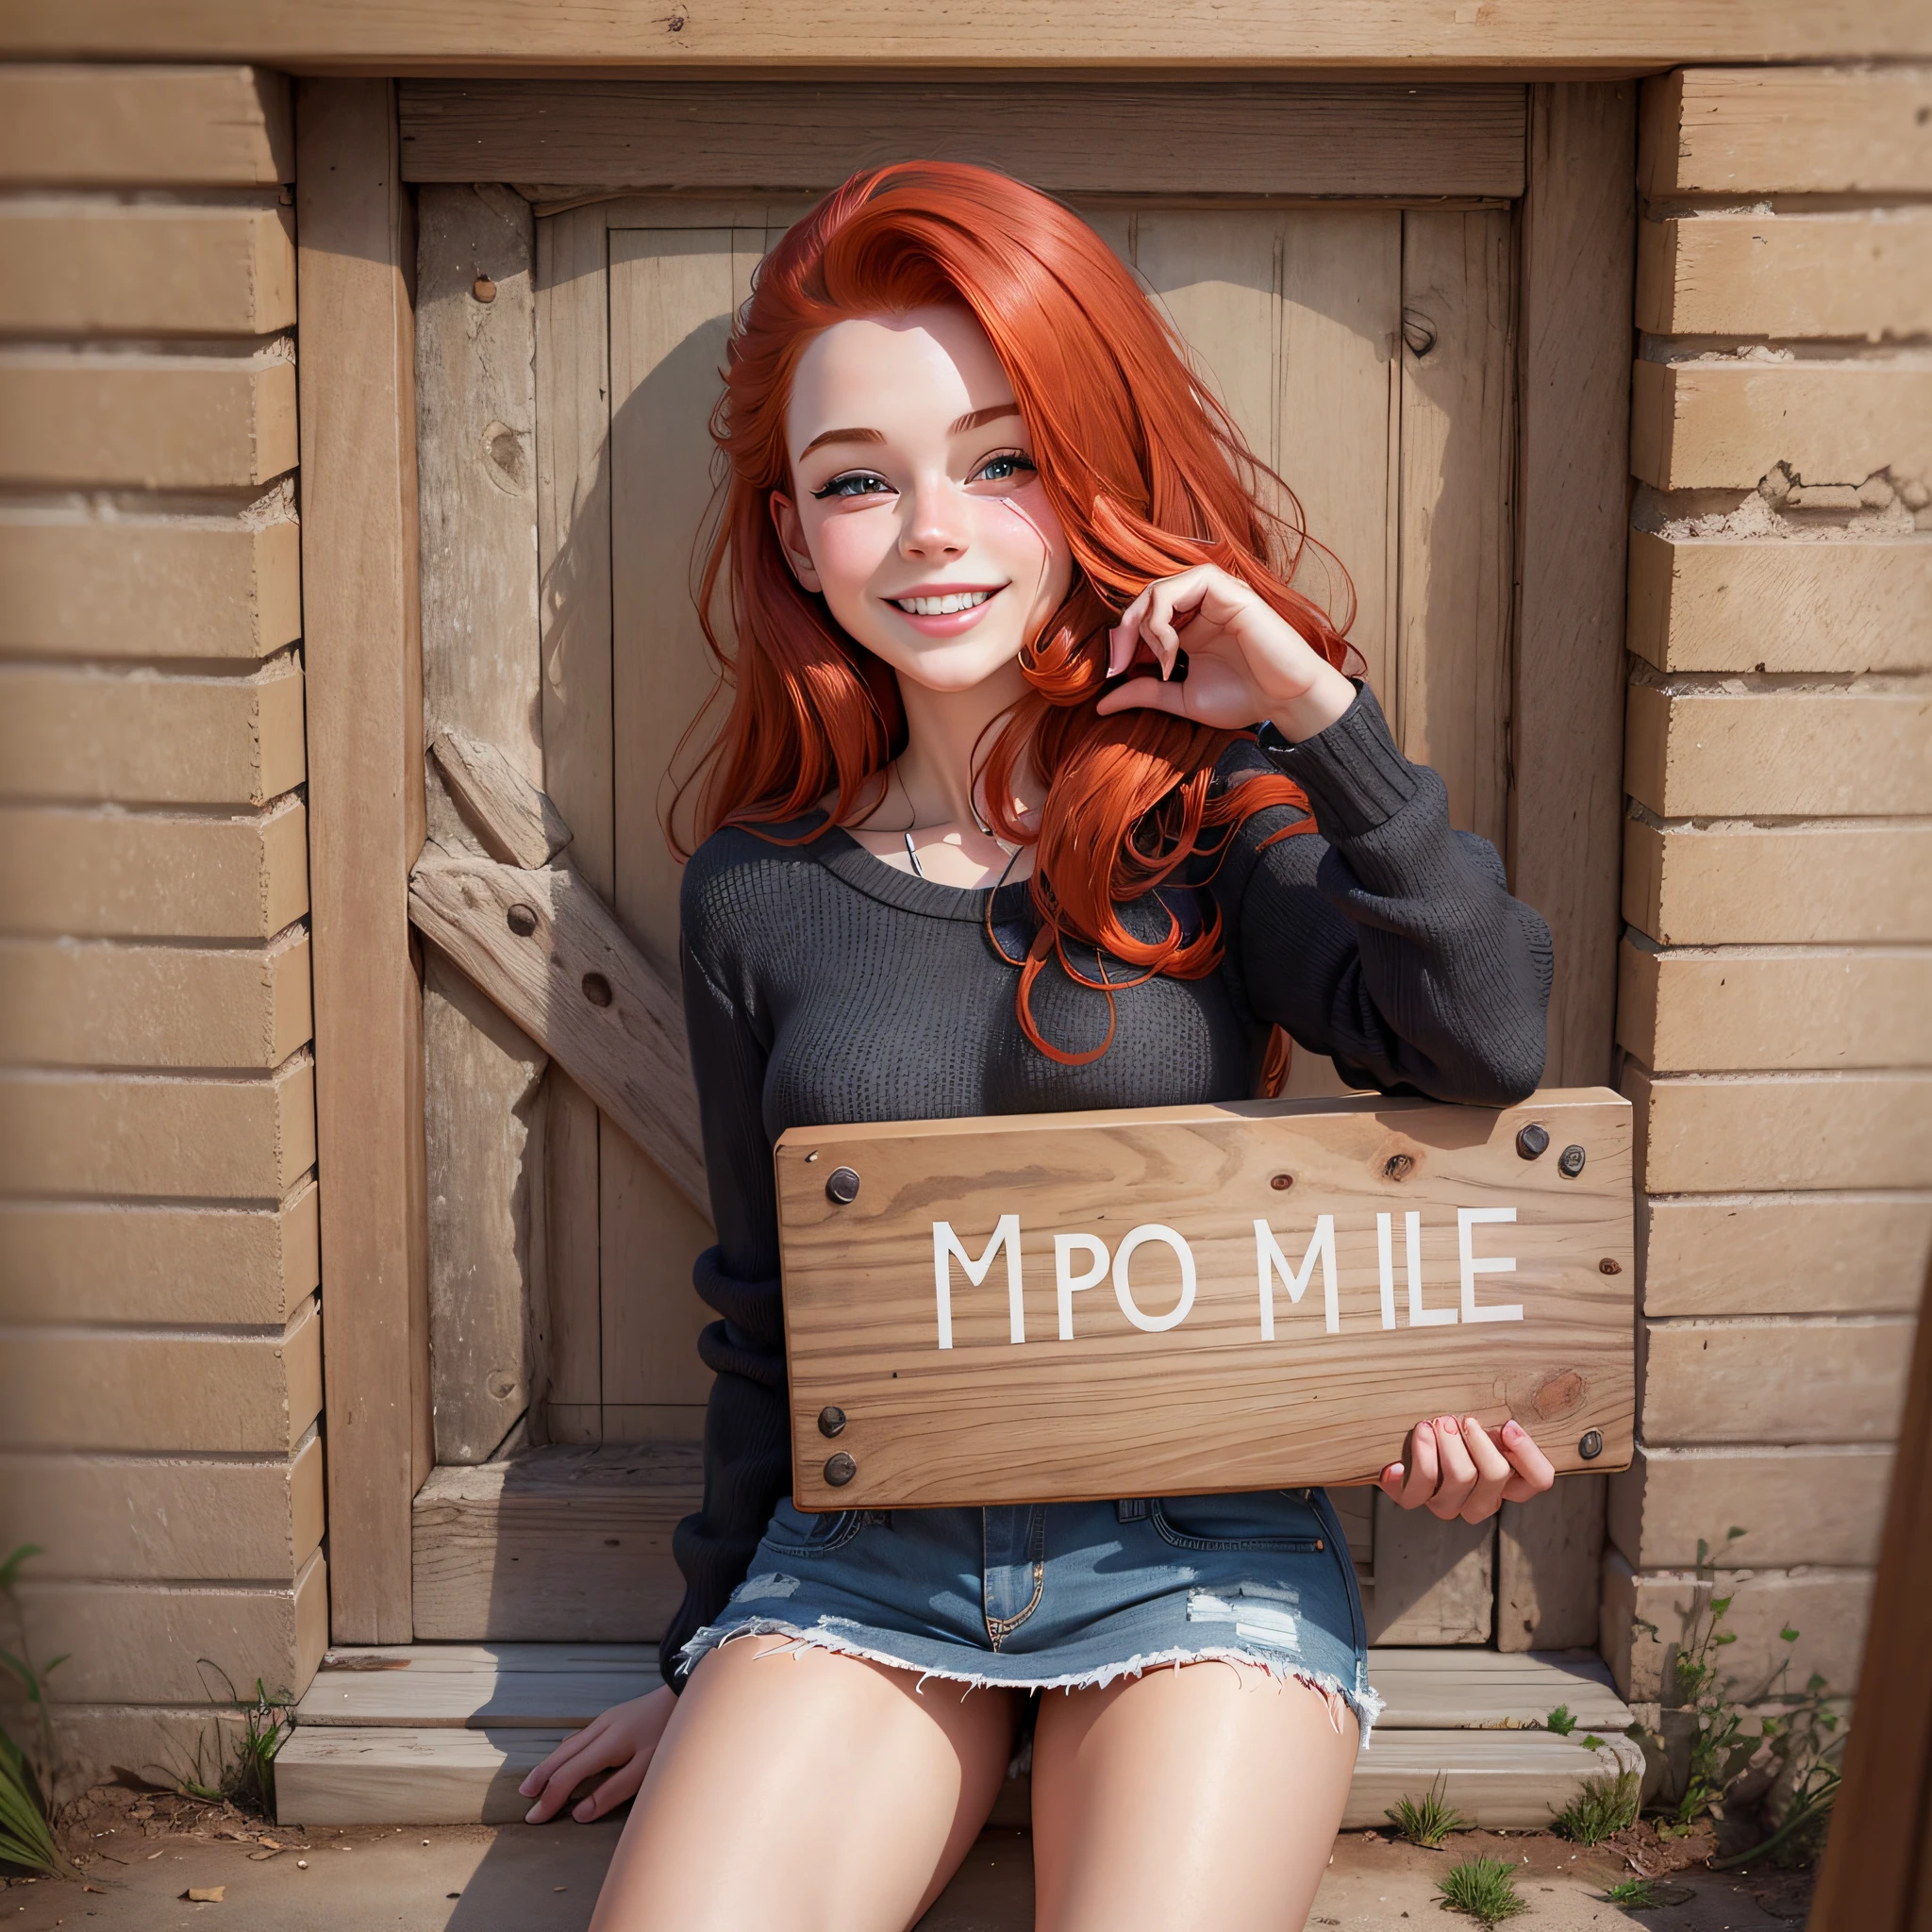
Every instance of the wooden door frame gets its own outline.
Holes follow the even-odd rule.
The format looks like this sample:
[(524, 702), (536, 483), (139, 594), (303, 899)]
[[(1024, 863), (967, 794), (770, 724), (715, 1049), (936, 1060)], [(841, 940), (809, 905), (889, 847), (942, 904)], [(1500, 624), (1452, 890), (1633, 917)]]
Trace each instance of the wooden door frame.
[[(422, 684), (418, 623), (411, 230), (403, 176), (397, 83), (384, 80), (307, 80), (296, 92), (304, 566), (333, 1642), (409, 1641), (410, 1501), (430, 1469), (420, 976), (408, 924), (407, 882), (424, 838)], [(1618, 922), (1631, 291), (1634, 273), (1636, 86), (1628, 81), (1531, 85), (1522, 226), (1514, 675), (1509, 858), (1515, 887), (1548, 917), (1557, 942), (1548, 1081), (1574, 1085), (1608, 1077)], [(1498, 1580), (1508, 1601), (1595, 1584), (1524, 1519)], [(505, 178), (483, 156), (469, 178)]]

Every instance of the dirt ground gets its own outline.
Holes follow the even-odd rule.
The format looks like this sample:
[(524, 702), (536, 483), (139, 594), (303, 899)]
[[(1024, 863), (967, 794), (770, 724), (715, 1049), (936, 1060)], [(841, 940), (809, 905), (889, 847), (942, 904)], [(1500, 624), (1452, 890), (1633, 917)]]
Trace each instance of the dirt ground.
[[(192, 1925), (203, 1932), (583, 1932), (621, 1824), (314, 1830), (269, 1826), (227, 1809), (115, 1790), (92, 1794), (88, 1815), (70, 1823), (68, 1843), (78, 1863), (70, 1880), (8, 1881), (0, 1890), (0, 1932), (169, 1932)], [(1435, 1882), (1457, 1859), (1479, 1853), (1511, 1861), (1527, 1911), (1507, 1922), (1514, 1932), (1574, 1932), (1638, 1924), (1657, 1932), (1766, 1932), (1805, 1923), (1809, 1877), (1773, 1871), (1716, 1874), (1694, 1865), (1661, 1878), (1671, 1902), (1641, 1912), (1604, 1902), (1605, 1885), (1631, 1875), (1631, 1857), (1656, 1871), (1655, 1843), (1584, 1851), (1545, 1834), (1458, 1833), (1442, 1853), (1430, 1853), (1371, 1832), (1340, 1837), (1309, 1925), (1382, 1932), (1474, 1925), (1441, 1910)], [(988, 1831), (920, 1932), (1026, 1932), (1031, 1924), (1031, 1841), (1023, 1832)], [(220, 1891), (219, 1899), (191, 1900), (189, 1891)]]

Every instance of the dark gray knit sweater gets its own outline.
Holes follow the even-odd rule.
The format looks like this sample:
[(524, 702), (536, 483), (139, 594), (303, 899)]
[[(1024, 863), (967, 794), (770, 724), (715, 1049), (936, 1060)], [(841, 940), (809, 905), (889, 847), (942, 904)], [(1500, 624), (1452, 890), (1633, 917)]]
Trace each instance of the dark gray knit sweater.
[[(1293, 814), (1275, 808), (1253, 815), (1194, 884), (1122, 909), (1130, 931), (1166, 933), (1170, 911), (1195, 931), (1209, 896), (1223, 922), (1224, 965), (1202, 980), (1159, 977), (1117, 993), (1118, 1032), (1097, 1062), (1069, 1068), (1026, 1041), (1015, 1019), (1016, 973), (987, 938), (987, 893), (926, 882), (886, 865), (836, 827), (790, 846), (738, 827), (714, 834), (691, 859), (681, 891), (684, 996), (718, 1242), (698, 1259), (695, 1285), (721, 1318), (702, 1333), (699, 1353), (716, 1374), (706, 1421), (704, 1507), (678, 1525), (674, 1549), (689, 1588), (661, 1648), (668, 1681), (679, 1646), (724, 1607), (791, 1477), (773, 1143), (790, 1126), (1195, 1103), (1251, 1096), (1271, 1023), (1282, 1024), (1300, 1049), (1330, 1057), (1352, 1084), (1494, 1107), (1533, 1090), (1541, 1073), (1552, 952), (1543, 921), (1507, 894), (1502, 863), (1488, 842), (1450, 828), (1441, 779), (1402, 758), (1366, 689), (1339, 722), (1297, 746), (1238, 740), (1216, 774), (1229, 784), (1274, 766), (1307, 791), (1318, 828), (1260, 848)], [(1106, 999), (1049, 965), (1034, 985), (1033, 1010), (1045, 1038), (1071, 1051), (1097, 1046), (1107, 1027)], [(1036, 925), (1024, 882), (993, 894), (992, 925), (1008, 957), (1022, 958)], [(1107, 977), (1131, 979), (1135, 969), (1109, 959)], [(772, 830), (782, 839), (811, 830), (810, 821)], [(1074, 954), (1081, 972), (1099, 977), (1091, 954)]]

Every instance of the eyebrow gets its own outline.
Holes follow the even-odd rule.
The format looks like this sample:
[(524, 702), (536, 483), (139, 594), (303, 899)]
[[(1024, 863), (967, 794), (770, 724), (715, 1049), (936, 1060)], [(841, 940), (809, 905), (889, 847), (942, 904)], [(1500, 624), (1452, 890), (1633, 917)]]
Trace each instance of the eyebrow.
[[(836, 443), (879, 444), (888, 441), (882, 431), (873, 428), (856, 427), (827, 429), (816, 437), (800, 453), (800, 460), (822, 446)], [(954, 421), (948, 427), (948, 436), (962, 434), (990, 423), (1021, 414), (1016, 402), (1007, 402), (969, 411)]]

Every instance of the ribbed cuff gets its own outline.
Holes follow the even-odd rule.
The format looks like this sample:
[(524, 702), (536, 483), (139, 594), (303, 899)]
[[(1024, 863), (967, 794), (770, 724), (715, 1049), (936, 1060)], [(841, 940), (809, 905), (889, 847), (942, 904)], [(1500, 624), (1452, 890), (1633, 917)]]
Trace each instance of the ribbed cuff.
[(1291, 745), (1272, 724), (1263, 725), (1257, 737), (1261, 747), (1278, 770), (1298, 783), (1307, 796), (1321, 832), (1335, 839), (1359, 837), (1384, 824), (1416, 796), (1420, 783), (1418, 773), (1396, 747), (1373, 692), (1357, 681), (1356, 698), (1341, 718), (1311, 738)]

